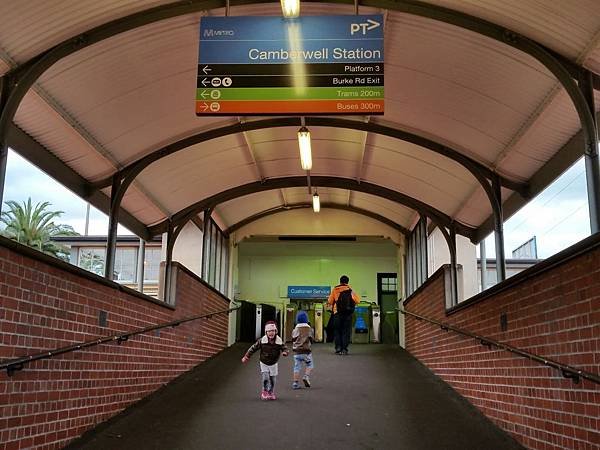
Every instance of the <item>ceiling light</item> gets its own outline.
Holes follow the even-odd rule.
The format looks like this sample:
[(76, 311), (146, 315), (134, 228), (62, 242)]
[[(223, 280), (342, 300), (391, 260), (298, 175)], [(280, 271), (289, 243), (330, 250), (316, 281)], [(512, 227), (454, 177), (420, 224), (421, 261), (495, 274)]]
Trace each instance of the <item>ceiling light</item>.
[(315, 192), (315, 193), (313, 196), (313, 211), (315, 212), (319, 212), (320, 210), (320, 201), (319, 196), (317, 192)]
[(300, 12), (300, 4), (299, 0), (281, 0), (282, 15), (286, 18), (295, 18), (299, 16)]
[(311, 144), (310, 131), (304, 126), (299, 129), (298, 134), (298, 138), (300, 153), (301, 162), (301, 166), (303, 170), (311, 170), (312, 166)]

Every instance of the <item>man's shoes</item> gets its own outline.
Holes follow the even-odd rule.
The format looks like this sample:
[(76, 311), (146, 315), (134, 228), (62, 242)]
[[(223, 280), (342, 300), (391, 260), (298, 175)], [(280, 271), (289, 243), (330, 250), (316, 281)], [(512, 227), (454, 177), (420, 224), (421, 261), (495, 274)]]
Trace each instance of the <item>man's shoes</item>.
[(298, 381), (294, 381), (292, 385), (292, 389), (296, 390), (300, 389), (300, 385), (299, 385)]
[(311, 386), (311, 384), (309, 379), (306, 375), (302, 380), (305, 386), (305, 387), (310, 388)]
[(343, 355), (348, 355), (348, 350), (342, 350), (341, 353)]
[(270, 393), (266, 390), (263, 389), (260, 396), (261, 400), (269, 400), (270, 398)]
[(336, 349), (335, 354), (339, 355), (342, 354), (342, 350), (337, 350)]

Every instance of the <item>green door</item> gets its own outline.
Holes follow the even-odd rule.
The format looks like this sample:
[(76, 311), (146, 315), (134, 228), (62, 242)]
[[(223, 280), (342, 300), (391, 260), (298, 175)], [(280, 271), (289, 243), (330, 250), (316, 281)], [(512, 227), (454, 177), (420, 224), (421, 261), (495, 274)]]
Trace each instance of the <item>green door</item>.
[(399, 340), (398, 331), (398, 324), (397, 299), (397, 273), (377, 273), (377, 279), (378, 302), (380, 306), (381, 312), (380, 316), (381, 320), (380, 326), (381, 330), (381, 342), (385, 344), (398, 344)]

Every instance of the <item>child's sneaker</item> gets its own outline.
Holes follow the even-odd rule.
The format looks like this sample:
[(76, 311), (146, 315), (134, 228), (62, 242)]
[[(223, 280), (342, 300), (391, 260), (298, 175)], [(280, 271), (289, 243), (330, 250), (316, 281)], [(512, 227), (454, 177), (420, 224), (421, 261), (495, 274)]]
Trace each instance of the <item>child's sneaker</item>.
[(292, 389), (296, 390), (299, 389), (300, 389), (300, 385), (299, 385), (298, 381), (294, 381), (292, 385)]
[(266, 390), (262, 390), (261, 395), (261, 400), (269, 400), (270, 398), (270, 393)]
[(267, 393), (268, 395), (268, 399), (271, 400), (277, 400), (277, 398), (274, 392), (269, 392)]
[(306, 375), (302, 380), (304, 384), (307, 388), (310, 388), (311, 386), (311, 384), (309, 379)]

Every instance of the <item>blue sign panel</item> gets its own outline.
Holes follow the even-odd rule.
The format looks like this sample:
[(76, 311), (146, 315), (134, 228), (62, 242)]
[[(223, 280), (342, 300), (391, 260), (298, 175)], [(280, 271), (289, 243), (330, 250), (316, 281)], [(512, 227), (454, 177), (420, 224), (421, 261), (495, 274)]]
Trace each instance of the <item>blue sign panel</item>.
[(251, 115), (273, 115), (384, 114), (384, 86), (383, 15), (344, 15), (340, 16), (304, 16), (294, 19), (271, 16), (202, 17), (200, 24), (199, 61), (196, 91), (196, 112), (197, 116), (216, 115), (242, 116)]
[(200, 26), (199, 64), (272, 64), (297, 62), (310, 63), (364, 63), (383, 62), (383, 15), (344, 15), (342, 16), (305, 16), (290, 20), (279, 17), (202, 17)]
[(316, 298), (320, 299), (327, 298), (330, 294), (331, 290), (330, 286), (288, 286), (288, 298), (293, 299), (303, 299)]

